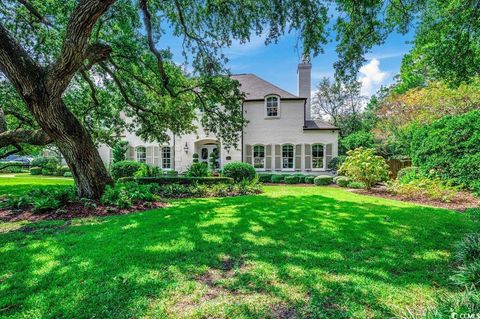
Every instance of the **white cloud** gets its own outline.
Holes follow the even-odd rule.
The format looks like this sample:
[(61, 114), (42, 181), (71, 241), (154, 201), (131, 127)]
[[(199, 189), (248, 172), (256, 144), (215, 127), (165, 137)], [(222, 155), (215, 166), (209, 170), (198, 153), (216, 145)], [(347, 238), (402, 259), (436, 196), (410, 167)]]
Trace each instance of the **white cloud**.
[(359, 81), (362, 83), (361, 94), (366, 96), (370, 96), (376, 92), (376, 91), (381, 85), (387, 77), (389, 73), (380, 71), (380, 62), (378, 59), (374, 58), (367, 64), (361, 67), (359, 71), (361, 75), (360, 74)]

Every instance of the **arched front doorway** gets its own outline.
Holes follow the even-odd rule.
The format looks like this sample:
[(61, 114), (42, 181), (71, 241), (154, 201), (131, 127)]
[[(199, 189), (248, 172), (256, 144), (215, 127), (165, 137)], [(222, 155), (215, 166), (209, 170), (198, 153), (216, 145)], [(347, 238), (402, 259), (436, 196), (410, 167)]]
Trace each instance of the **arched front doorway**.
[(220, 147), (220, 143), (215, 139), (203, 139), (195, 141), (195, 146), (195, 151), (199, 156), (199, 161), (204, 162), (210, 165), (210, 158), (215, 156), (215, 168), (219, 170), (221, 161), (220, 160), (221, 156)]

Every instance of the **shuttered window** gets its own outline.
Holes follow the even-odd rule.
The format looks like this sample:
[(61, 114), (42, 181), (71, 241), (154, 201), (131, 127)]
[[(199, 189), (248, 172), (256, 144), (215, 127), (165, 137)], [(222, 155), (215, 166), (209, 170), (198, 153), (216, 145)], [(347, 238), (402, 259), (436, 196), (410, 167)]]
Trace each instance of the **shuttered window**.
[(255, 169), (265, 169), (265, 146), (261, 145), (254, 145), (253, 148), (253, 165)]
[(322, 144), (314, 144), (310, 147), (312, 147), (312, 168), (315, 169), (324, 169), (324, 145)]
[(136, 160), (137, 162), (146, 163), (146, 147), (142, 146), (137, 146), (135, 150), (136, 156)]
[(282, 169), (293, 169), (294, 167), (294, 146), (289, 144), (282, 146)]

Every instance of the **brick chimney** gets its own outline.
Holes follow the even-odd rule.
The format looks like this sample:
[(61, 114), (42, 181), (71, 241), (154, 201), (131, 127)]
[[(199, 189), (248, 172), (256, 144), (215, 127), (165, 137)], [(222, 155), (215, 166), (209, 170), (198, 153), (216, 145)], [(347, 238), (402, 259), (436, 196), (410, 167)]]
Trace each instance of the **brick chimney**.
[(305, 106), (305, 120), (311, 120), (311, 107), (310, 103), (311, 97), (311, 72), (312, 66), (310, 62), (310, 57), (306, 55), (302, 59), (301, 63), (298, 64), (297, 72), (298, 78), (298, 96), (302, 97), (307, 98)]

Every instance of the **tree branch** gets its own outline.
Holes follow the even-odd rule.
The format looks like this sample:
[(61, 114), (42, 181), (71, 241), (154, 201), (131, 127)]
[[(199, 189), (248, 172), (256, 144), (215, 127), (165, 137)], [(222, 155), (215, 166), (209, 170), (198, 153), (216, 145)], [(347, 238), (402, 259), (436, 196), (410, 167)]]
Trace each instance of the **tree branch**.
[(42, 146), (52, 143), (53, 141), (42, 129), (35, 130), (17, 129), (19, 130), (14, 130), (6, 131), (0, 134), (0, 147), (4, 147), (21, 143), (26, 143), (26, 144)]
[(74, 10), (70, 17), (67, 27), (66, 34), (60, 55), (55, 64), (53, 65), (49, 74), (48, 82), (50, 93), (57, 96), (61, 95), (69, 84), (73, 76), (82, 66), (84, 61), (88, 55), (87, 49), (89, 37), (96, 22), (116, 0), (81, 0)]
[(20, 3), (28, 10), (30, 14), (34, 16), (39, 22), (44, 24), (45, 25), (50, 27), (54, 27), (45, 17), (38, 12), (38, 11), (31, 3), (26, 0), (16, 0)]

